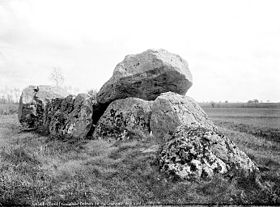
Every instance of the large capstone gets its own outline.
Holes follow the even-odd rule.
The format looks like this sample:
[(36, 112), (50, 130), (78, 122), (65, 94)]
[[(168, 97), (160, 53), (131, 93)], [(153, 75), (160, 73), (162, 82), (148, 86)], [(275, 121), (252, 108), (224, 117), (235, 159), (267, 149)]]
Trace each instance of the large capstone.
[(110, 80), (105, 83), (97, 95), (97, 101), (103, 104), (107, 103), (108, 104), (117, 99), (123, 99), (129, 97), (137, 97), (146, 100), (154, 100), (162, 93), (170, 91), (184, 95), (192, 85), (192, 76), (189, 70), (187, 62), (178, 55), (174, 54), (162, 49), (158, 50), (148, 50), (139, 54), (126, 56), (124, 60), (117, 65)]
[(160, 170), (173, 178), (184, 180), (198, 180), (202, 178), (210, 178), (217, 174), (230, 174), (241, 173), (244, 175), (248, 175), (259, 170), (249, 157), (243, 152), (229, 139), (216, 131), (208, 129), (198, 124), (192, 124), (194, 125), (184, 126), (184, 125), (177, 127), (176, 131), (169, 136), (168, 140), (162, 148), (159, 158)]
[(195, 100), (187, 96), (180, 95), (172, 92), (168, 92), (161, 95), (153, 102), (152, 107), (152, 111), (151, 122), (150, 124), (153, 135), (160, 140), (164, 140), (165, 135), (173, 132), (178, 126), (183, 125), (190, 125), (194, 123), (198, 123), (202, 125), (207, 128), (212, 129), (216, 128), (213, 123), (208, 117), (201, 107), (197, 104)]
[(45, 85), (42, 85), (38, 86), (30, 86), (24, 89), (20, 97), (19, 104), (18, 116), (20, 124), (26, 129), (37, 129), (41, 127), (42, 126), (43, 118), (44, 113), (46, 105), (53, 99), (56, 98), (63, 98), (67, 96), (68, 94), (66, 91), (60, 88)]
[(150, 132), (150, 126), (149, 126), (151, 114), (151, 102), (147, 101), (137, 98), (128, 98), (124, 99), (117, 100), (111, 103), (106, 110), (99, 120), (95, 129), (93, 136), (96, 139), (103, 138), (108, 139), (112, 138), (113, 139), (120, 140), (133, 138), (136, 139), (141, 139), (148, 136)]
[(45, 117), (45, 127), (48, 128), (50, 134), (54, 137), (67, 137), (71, 138), (84, 139), (88, 135), (91, 130), (93, 126), (92, 118), (93, 116), (93, 109), (94, 101), (93, 97), (92, 97), (87, 94), (80, 94), (76, 96), (70, 95), (63, 99), (53, 99), (51, 103), (49, 103)]

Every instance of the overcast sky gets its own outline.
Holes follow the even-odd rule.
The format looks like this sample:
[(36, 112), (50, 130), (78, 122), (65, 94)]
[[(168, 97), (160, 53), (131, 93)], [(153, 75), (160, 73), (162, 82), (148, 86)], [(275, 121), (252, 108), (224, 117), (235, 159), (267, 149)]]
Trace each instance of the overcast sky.
[(150, 48), (163, 48), (171, 52), (178, 54), (187, 61), (194, 78), (194, 84), (187, 94), (199, 101), (246, 101), (253, 98), (280, 102), (280, 1), (265, 0), (261, 1), (231, 0), (210, 0), (202, 1), (172, 0), (168, 1), (160, 0), (88, 0), (0, 0), (0, 88), (11, 87), (23, 88), (31, 84), (50, 84), (49, 75), (54, 67), (60, 68), (65, 77), (65, 85), (70, 85), (85, 91), (92, 88), (99, 89), (111, 76), (115, 65), (124, 59), (125, 55), (138, 53)]

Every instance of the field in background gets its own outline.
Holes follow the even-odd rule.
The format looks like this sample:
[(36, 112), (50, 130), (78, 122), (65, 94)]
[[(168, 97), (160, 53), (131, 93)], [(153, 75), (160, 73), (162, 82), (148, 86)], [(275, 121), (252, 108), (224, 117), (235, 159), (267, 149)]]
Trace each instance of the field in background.
[(202, 102), (198, 104), (204, 108), (276, 108), (280, 109), (280, 103), (233, 103), (215, 102)]
[(215, 108), (203, 107), (203, 108), (207, 114), (208, 114), (211, 119), (221, 121), (233, 122), (236, 124), (245, 124), (250, 125), (256, 127), (264, 127), (280, 129), (280, 108), (226, 108)]
[[(206, 109), (207, 112), (221, 128), (222, 132), (237, 144), (262, 170), (260, 178), (264, 188), (259, 188), (252, 178), (245, 178), (241, 176), (228, 180), (218, 176), (211, 180), (198, 182), (175, 182), (168, 179), (158, 171), (157, 162), (157, 151), (159, 147), (150, 136), (146, 141), (107, 142), (102, 140), (54, 140), (49, 137), (42, 136), (32, 132), (24, 132), (20, 130), (16, 114), (10, 115), (0, 115), (0, 205), (37, 204), (59, 203), (66, 204), (83, 202), (99, 204), (191, 204), (205, 203), (236, 204), (280, 204), (280, 143), (278, 138), (272, 139), (270, 128), (258, 127), (257, 121), (252, 121), (247, 125), (236, 122), (243, 117), (253, 116), (258, 117), (256, 111), (243, 111), (236, 113), (235, 122), (228, 121), (230, 116), (234, 114), (231, 109), (227, 110)], [(260, 117), (264, 116), (268, 119), (274, 116), (269, 112), (263, 112)], [(274, 127), (276, 138), (280, 133)]]

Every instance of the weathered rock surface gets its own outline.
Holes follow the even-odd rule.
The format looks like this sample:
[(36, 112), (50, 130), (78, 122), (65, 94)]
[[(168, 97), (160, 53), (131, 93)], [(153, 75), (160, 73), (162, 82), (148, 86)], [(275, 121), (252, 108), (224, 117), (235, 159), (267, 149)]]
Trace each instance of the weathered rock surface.
[(211, 178), (215, 174), (223, 174), (232, 172), (244, 173), (244, 176), (259, 170), (256, 166), (245, 153), (241, 151), (226, 137), (214, 131), (197, 124), (193, 125), (185, 126), (179, 126), (176, 130), (170, 137), (169, 141), (165, 143), (160, 153), (159, 161), (160, 165), (160, 170), (174, 178), (190, 180), (197, 180), (203, 178)]
[(189, 97), (180, 95), (172, 92), (168, 92), (161, 95), (153, 102), (152, 109), (152, 113), (150, 126), (152, 132), (155, 137), (163, 140), (166, 134), (171, 133), (180, 125), (190, 125), (193, 123), (198, 123), (209, 129), (214, 129), (215, 127), (212, 121), (208, 119), (207, 114), (203, 110), (196, 102), (196, 101)]
[(150, 134), (150, 129), (150, 125), (149, 127), (151, 112), (151, 102), (147, 101), (137, 98), (128, 98), (124, 99), (117, 100), (111, 103), (106, 110), (99, 120), (95, 129), (93, 136), (95, 139), (102, 138), (111, 138), (119, 140), (127, 139), (132, 138), (142, 138)]
[(129, 97), (135, 97), (147, 100), (153, 100), (162, 93), (170, 91), (180, 94), (185, 94), (192, 85), (192, 76), (188, 68), (188, 63), (179, 56), (162, 49), (158, 50), (148, 50), (139, 54), (126, 56), (124, 60), (117, 65), (110, 80), (105, 83), (97, 95), (97, 101), (102, 104), (106, 103), (108, 104), (117, 99), (123, 99)]
[(19, 121), (22, 125), (26, 129), (30, 128), (35, 129), (42, 125), (43, 120), (43, 116), (46, 105), (50, 101), (55, 98), (62, 98), (67, 96), (68, 94), (67, 92), (60, 88), (45, 85), (42, 85), (38, 86), (30, 86), (24, 89), (21, 95), (19, 102), (19, 106), (18, 115)]
[(49, 131), (50, 135), (57, 137), (68, 137), (82, 139), (86, 137), (92, 128), (93, 122), (92, 115), (93, 117), (93, 108), (94, 102), (93, 97), (89, 96), (86, 94), (78, 94), (77, 97), (70, 95), (63, 99), (53, 99), (51, 103), (50, 102), (48, 106), (45, 114), (44, 125)]

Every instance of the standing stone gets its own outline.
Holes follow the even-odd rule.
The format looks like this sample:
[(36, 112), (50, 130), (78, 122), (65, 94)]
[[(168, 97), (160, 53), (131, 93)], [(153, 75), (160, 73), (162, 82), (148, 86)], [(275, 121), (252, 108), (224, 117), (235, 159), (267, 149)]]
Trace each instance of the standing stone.
[(153, 102), (152, 107), (152, 113), (150, 126), (152, 132), (154, 136), (160, 140), (164, 140), (165, 135), (174, 131), (178, 126), (183, 125), (190, 125), (194, 123), (198, 123), (202, 125), (207, 128), (212, 129), (216, 128), (211, 120), (209, 120), (207, 114), (203, 110), (196, 102), (196, 101), (189, 97), (181, 95), (172, 92), (168, 92), (161, 95)]
[(30, 86), (24, 89), (20, 97), (19, 104), (18, 116), (20, 124), (26, 129), (37, 129), (42, 126), (44, 112), (46, 106), (48, 102), (55, 98), (62, 98), (67, 96), (68, 94), (67, 92), (60, 88), (45, 85), (42, 85), (38, 86)]
[(55, 99), (49, 104), (45, 119), (45, 126), (48, 127), (50, 134), (55, 137), (61, 137), (83, 139), (87, 136), (90, 131), (92, 127), (93, 105), (93, 97), (86, 94), (78, 94), (77, 97), (70, 95), (63, 99)]
[(211, 178), (216, 174), (223, 174), (227, 173), (232, 175), (241, 173), (246, 176), (258, 171), (257, 167), (247, 155), (239, 149), (233, 142), (223, 135), (214, 131), (197, 124), (186, 126), (183, 125), (178, 127), (175, 132), (171, 134), (168, 140), (164, 145), (160, 153), (159, 159), (160, 169), (163, 172), (174, 178), (178, 178), (184, 180), (198, 180), (202, 178)]
[(93, 136), (95, 139), (100, 138), (112, 138), (118, 140), (133, 138), (140, 139), (149, 135), (150, 131), (150, 125), (149, 127), (151, 112), (151, 102), (147, 101), (137, 98), (127, 98), (123, 99), (117, 100), (111, 103), (106, 110), (99, 120), (95, 129)]
[(148, 50), (139, 54), (126, 56), (124, 60), (117, 65), (110, 80), (105, 83), (97, 95), (97, 102), (104, 104), (108, 104), (117, 99), (123, 99), (129, 97), (135, 97), (147, 100), (153, 100), (162, 93), (170, 91), (180, 94), (185, 94), (192, 85), (192, 76), (188, 68), (187, 62), (179, 56), (162, 49), (157, 50)]
[(66, 126), (67, 129), (68, 127), (67, 134), (68, 134), (73, 137), (78, 138), (85, 138), (91, 129), (92, 125), (92, 121), (93, 109), (92, 110), (93, 101), (92, 97), (91, 97), (86, 94), (79, 94), (75, 99), (74, 104), (74, 108), (72, 112), (70, 113), (68, 122)]

